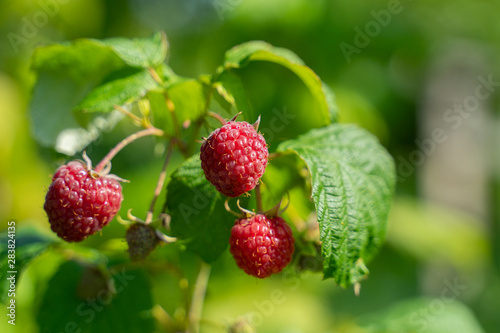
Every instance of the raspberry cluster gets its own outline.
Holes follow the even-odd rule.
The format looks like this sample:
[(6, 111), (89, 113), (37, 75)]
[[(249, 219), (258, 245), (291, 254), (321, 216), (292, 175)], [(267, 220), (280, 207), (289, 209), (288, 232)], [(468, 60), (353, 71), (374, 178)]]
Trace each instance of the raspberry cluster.
[(265, 278), (275, 273), (279, 272), (291, 261), (294, 250), (294, 240), (291, 229), (281, 217), (269, 217), (263, 214), (258, 214), (248, 218), (242, 218), (235, 221), (235, 225), (232, 227), (230, 239), (230, 251), (236, 262), (236, 264), (248, 274), (260, 278)]
[(220, 192), (229, 197), (236, 197), (253, 189), (263, 175), (268, 162), (268, 149), (264, 138), (255, 129), (252, 125), (246, 122), (241, 122), (229, 121), (226, 124), (212, 132), (208, 139), (201, 145), (201, 165), (206, 177), (216, 188)]
[(59, 167), (54, 175), (46, 197), (44, 207), (53, 231), (60, 237), (69, 242), (78, 242), (99, 231), (112, 220), (120, 208), (121, 203), (123, 199), (121, 186), (118, 181), (108, 176), (102, 176), (96, 175), (89, 171), (81, 161), (72, 161), (67, 164)]

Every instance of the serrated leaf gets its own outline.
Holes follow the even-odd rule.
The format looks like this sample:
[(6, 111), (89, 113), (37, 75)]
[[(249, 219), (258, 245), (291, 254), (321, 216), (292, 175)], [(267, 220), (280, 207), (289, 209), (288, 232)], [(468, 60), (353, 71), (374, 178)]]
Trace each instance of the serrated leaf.
[(331, 91), (325, 91), (325, 86), (317, 75), (312, 69), (305, 65), (303, 61), (294, 53), (287, 49), (276, 47), (262, 41), (251, 41), (234, 47), (227, 52), (225, 56), (224, 68), (227, 69), (243, 67), (253, 61), (265, 61), (278, 64), (287, 68), (297, 75), (307, 87), (311, 93), (314, 99), (318, 104), (320, 112), (326, 124), (329, 124), (332, 120), (337, 118), (331, 115), (334, 110), (330, 105), (331, 98), (326, 95)]
[(153, 332), (155, 327), (154, 321), (150, 313), (153, 303), (148, 279), (143, 271), (122, 269), (113, 275), (115, 293), (111, 293), (108, 289), (103, 289), (97, 292), (96, 297), (84, 300), (78, 297), (76, 291), (84, 270), (81, 265), (73, 261), (69, 261), (62, 265), (49, 282), (37, 314), (37, 319), (41, 333), (48, 332), (57, 332), (78, 331), (84, 333), (114, 331), (141, 332)]
[(32, 123), (32, 131), (35, 138), (42, 146), (54, 147), (56, 151), (71, 156), (80, 151), (93, 141), (97, 139), (103, 130), (110, 130), (122, 119), (122, 115), (116, 111), (105, 115), (96, 114), (89, 117), (86, 125), (80, 124), (71, 110), (85, 94), (88, 88), (85, 84), (79, 84), (66, 78), (66, 77), (49, 73), (41, 73), (34, 90), (30, 108), (30, 112)]
[[(164, 33), (158, 33), (149, 38), (135, 39), (116, 38), (104, 40), (84, 39), (41, 47), (35, 50), (32, 59), (32, 68), (39, 74), (34, 90), (30, 109), (33, 120), (33, 132), (36, 140), (45, 146), (55, 147), (57, 151), (70, 155), (73, 155), (98, 137), (102, 129), (102, 117), (96, 118), (92, 116), (83, 123), (80, 122), (81, 113), (73, 112), (78, 104), (82, 103), (77, 109), (107, 112), (111, 111), (114, 104), (122, 104), (135, 100), (158, 86), (151, 76), (146, 75), (146, 70), (138, 72), (137, 67), (143, 68), (156, 66), (163, 78), (168, 71), (163, 64), (168, 46)], [(115, 115), (104, 119), (106, 130), (112, 129), (117, 122)]]
[(93, 89), (80, 103), (75, 109), (90, 112), (109, 112), (113, 110), (114, 105), (121, 105), (130, 103), (145, 95), (149, 91), (159, 88), (159, 84), (152, 77), (148, 69), (136, 70), (138, 69), (125, 69), (115, 73), (105, 82)]
[[(43, 146), (55, 147), (57, 151), (70, 155), (73, 155), (98, 137), (100, 133), (100, 127), (92, 124), (94, 119), (88, 120), (88, 126), (81, 125), (71, 110), (80, 102), (96, 83), (100, 81), (109, 73), (125, 66), (124, 62), (108, 47), (96, 40), (82, 39), (69, 43), (55, 44), (36, 49), (32, 57), (32, 68), (37, 72), (38, 76), (34, 89), (30, 107), (30, 113), (32, 120), (32, 129), (35, 139)], [(116, 122), (111, 121), (107, 123), (107, 129), (111, 129)]]
[(111, 48), (107, 47), (97, 40), (89, 39), (80, 39), (72, 42), (68, 42), (40, 47), (35, 50), (32, 57), (31, 68), (37, 72), (44, 72), (67, 77), (73, 81), (88, 83), (94, 83), (114, 70), (123, 67), (124, 63)]
[(368, 273), (365, 265), (381, 246), (385, 235), (386, 223), (395, 182), (395, 170), (393, 159), (379, 143), (375, 137), (366, 131), (353, 125), (335, 124), (327, 127), (312, 130), (296, 139), (287, 141), (279, 145), (278, 151), (284, 152), (290, 150), (296, 152), (306, 163), (311, 174), (312, 186), (312, 196), (316, 207), (322, 244), (323, 268), (325, 278), (333, 277), (338, 284), (344, 287), (361, 281)]
[(168, 211), (171, 216), (171, 228), (173, 235), (185, 241), (187, 249), (197, 254), (208, 263), (217, 259), (227, 247), (231, 229), (236, 219), (224, 209), (224, 202), (226, 197), (219, 193), (206, 179), (202, 170), (199, 155), (195, 155), (190, 158), (175, 171), (167, 188), (167, 205)]
[[(18, 232), (15, 236), (8, 237), (9, 234), (2, 234), (0, 237), (0, 303), (4, 304), (8, 299), (10, 280), (6, 279), (12, 274), (8, 271), (14, 271), (17, 273), (14, 273), (16, 281), (18, 280), (24, 270), (25, 266), (33, 259), (44, 251), (51, 242), (51, 241), (38, 235)], [(15, 259), (9, 258), (8, 245), (12, 243), (15, 247)], [(9, 267), (10, 263), (14, 265), (14, 267)], [(18, 289), (16, 292), (20, 292)], [(14, 261), (9, 261), (10, 259)]]
[(159, 32), (148, 38), (137, 38), (133, 39), (121, 38), (114, 38), (103, 40), (102, 43), (107, 46), (111, 47), (114, 52), (127, 64), (134, 67), (142, 67), (144, 68), (157, 66), (164, 61), (168, 51), (168, 44), (166, 36), (164, 32)]

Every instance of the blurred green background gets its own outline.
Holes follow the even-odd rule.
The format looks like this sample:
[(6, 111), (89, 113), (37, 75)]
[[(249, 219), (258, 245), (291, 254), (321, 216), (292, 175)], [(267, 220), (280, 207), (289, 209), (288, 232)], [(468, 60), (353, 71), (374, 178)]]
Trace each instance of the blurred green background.
[[(500, 26), (498, 19), (500, 0), (419, 1), (237, 0), (150, 1), (82, 0), (3, 0), (0, 4), (0, 211), (1, 230), (7, 229), (7, 221), (15, 220), (19, 228), (34, 229), (52, 237), (42, 205), (51, 174), (66, 157), (36, 143), (32, 137), (29, 110), (30, 96), (35, 78), (30, 69), (30, 56), (37, 45), (80, 38), (135, 37), (148, 36), (155, 31), (165, 30), (170, 43), (169, 65), (180, 75), (194, 77), (215, 71), (227, 49), (244, 41), (261, 40), (292, 50), (328, 84), (334, 89), (341, 121), (357, 123), (374, 133), (393, 155), (398, 165), (397, 193), (390, 216), (387, 241), (381, 252), (370, 265), (370, 278), (363, 284), (360, 296), (356, 298), (352, 289), (343, 290), (313, 273), (299, 276), (280, 275), (264, 281), (257, 281), (236, 270), (227, 253), (214, 264), (206, 299), (201, 332), (222, 332), (221, 325), (232, 323), (245, 313), (258, 332), (433, 332), (497, 332), (500, 327), (500, 233), (498, 121), (500, 74)], [(257, 64), (243, 74), (254, 110), (308, 108), (308, 97), (303, 94), (304, 87), (292, 74), (276, 66)], [(147, 209), (156, 174), (161, 167), (162, 160), (155, 157), (155, 142), (147, 139), (133, 144), (117, 156), (113, 170), (122, 177), (135, 180), (124, 188), (124, 207), (133, 208), (136, 215), (141, 216)], [(37, 258), (18, 282), (17, 332), (38, 332), (37, 317), (47, 282), (64, 258), (48, 252)], [(154, 301), (171, 314), (183, 300), (181, 283), (168, 272), (160, 271), (151, 278)], [(87, 150), (96, 161), (131, 129), (123, 125), (104, 135)], [(102, 248), (105, 240), (122, 237), (125, 228), (113, 222), (102, 234), (86, 241), (84, 246)], [(186, 263), (188, 273), (196, 264), (196, 259), (187, 254), (179, 260)], [(1, 332), (13, 331), (4, 315), (0, 325)], [(124, 241), (116, 241), (116, 248), (125, 249)]]

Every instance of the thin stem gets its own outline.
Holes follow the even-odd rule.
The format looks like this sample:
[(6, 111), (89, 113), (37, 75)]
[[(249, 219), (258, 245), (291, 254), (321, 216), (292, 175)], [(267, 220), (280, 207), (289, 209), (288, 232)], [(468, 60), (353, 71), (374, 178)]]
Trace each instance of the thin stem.
[(255, 188), (256, 199), (257, 207), (257, 211), (258, 213), (262, 213), (263, 212), (262, 199), (260, 188), (261, 182), (260, 184), (260, 180), (259, 182)]
[(217, 120), (222, 124), (220, 125), (225, 125), (227, 121), (220, 115), (214, 112), (208, 110), (207, 115)]
[(166, 105), (171, 115), (174, 129), (175, 133), (175, 136), (180, 139), (181, 137), (180, 128), (180, 124), (178, 120), (177, 116), (175, 112), (175, 106), (171, 99), (170, 98), (167, 92), (165, 92), (164, 95)]
[(170, 98), (167, 91), (164, 92), (164, 97), (167, 109), (168, 109), (171, 116), (174, 130), (175, 138), (177, 138), (177, 144), (178, 148), (186, 159), (191, 156), (190, 155), (188, 151), (188, 147), (184, 141), (182, 141), (181, 130), (181, 126), (177, 117), (177, 115), (175, 111), (175, 106), (173, 102)]
[(130, 135), (117, 144), (98, 164), (95, 169), (96, 172), (100, 172), (114, 157), (119, 151), (132, 142), (142, 137), (148, 136), (150, 135), (161, 136), (165, 135), (163, 131), (159, 129), (154, 127), (149, 128), (145, 129)]
[(284, 155), (284, 154), (280, 152), (276, 152), (274, 153), (270, 153), (268, 157), (269, 160), (280, 157), (280, 156)]
[[(200, 133), (202, 127), (205, 122), (205, 116), (198, 118), (194, 126), (196, 126), (195, 127), (193, 131), (193, 135), (192, 137), (191, 144), (188, 148), (189, 155), (191, 155), (191, 152), (195, 146), (198, 142), (199, 137)], [(205, 106), (203, 112), (203, 114), (209, 114), (214, 112), (208, 111), (210, 103), (213, 90), (213, 86), (211, 84), (210, 86), (206, 96), (205, 102)], [(225, 120), (223, 119), (222, 118), (223, 124), (225, 124)]]
[(151, 202), (149, 210), (146, 215), (145, 224), (148, 224), (152, 222), (153, 218), (153, 213), (155, 204), (160, 194), (164, 184), (166, 177), (167, 172), (166, 171), (169, 161), (173, 152), (174, 141), (172, 139), (168, 145), (168, 149), (166, 155), (158, 181), (155, 189), (153, 198)]
[(205, 296), (209, 278), (210, 274), (211, 266), (203, 262), (202, 261), (199, 273), (197, 278), (190, 309), (189, 312), (189, 326), (186, 332), (193, 333), (199, 333), (199, 326), (202, 313)]
[(163, 82), (161, 78), (153, 67), (149, 67), (148, 70), (150, 74), (153, 78), (159, 85), (163, 85)]
[(142, 124), (142, 120), (139, 117), (132, 113), (122, 107), (118, 105), (114, 105), (114, 109), (118, 110), (133, 121), (137, 123), (138, 125)]

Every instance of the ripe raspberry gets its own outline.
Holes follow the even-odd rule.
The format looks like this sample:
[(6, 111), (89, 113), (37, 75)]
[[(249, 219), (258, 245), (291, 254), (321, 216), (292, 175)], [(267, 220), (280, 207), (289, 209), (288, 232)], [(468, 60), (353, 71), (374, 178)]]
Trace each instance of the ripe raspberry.
[(145, 259), (155, 248), (159, 241), (156, 235), (154, 227), (140, 223), (136, 223), (127, 229), (126, 235), (126, 239), (129, 247), (128, 250), (130, 257), (131, 261), (139, 261)]
[(207, 179), (215, 186), (218, 191), (227, 196), (232, 197), (236, 197), (253, 189), (257, 184), (264, 172), (268, 161), (268, 151), (265, 140), (262, 135), (258, 134), (254, 127), (250, 124), (246, 122), (239, 122), (229, 121), (220, 128), (215, 130), (206, 141), (202, 144), (200, 158), (202, 162), (201, 164)]
[(122, 198), (122, 188), (118, 181), (109, 176), (99, 176), (91, 173), (81, 161), (73, 161), (60, 167), (54, 175), (45, 200), (44, 208), (48, 216), (51, 228), (60, 237), (69, 242), (78, 242), (99, 231), (112, 220), (120, 208)]
[(294, 250), (294, 240), (291, 229), (281, 217), (269, 217), (262, 214), (258, 214), (250, 218), (243, 218), (236, 220), (235, 225), (232, 227), (230, 241), (230, 251), (235, 259), (237, 265), (248, 274), (260, 278), (265, 278), (273, 274), (281, 271), (291, 260)]

